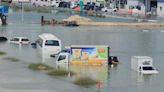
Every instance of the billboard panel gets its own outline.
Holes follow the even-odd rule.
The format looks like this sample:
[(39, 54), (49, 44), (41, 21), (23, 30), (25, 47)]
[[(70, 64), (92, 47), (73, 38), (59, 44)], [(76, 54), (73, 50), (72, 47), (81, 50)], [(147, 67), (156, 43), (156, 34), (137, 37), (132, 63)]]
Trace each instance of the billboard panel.
[(72, 56), (71, 54), (72, 61), (70, 62), (74, 63), (77, 62), (75, 63), (84, 64), (100, 64), (104, 63), (108, 61), (108, 52), (109, 54), (108, 49), (108, 47), (92, 47), (86, 48), (87, 47), (83, 48), (72, 48), (71, 51)]

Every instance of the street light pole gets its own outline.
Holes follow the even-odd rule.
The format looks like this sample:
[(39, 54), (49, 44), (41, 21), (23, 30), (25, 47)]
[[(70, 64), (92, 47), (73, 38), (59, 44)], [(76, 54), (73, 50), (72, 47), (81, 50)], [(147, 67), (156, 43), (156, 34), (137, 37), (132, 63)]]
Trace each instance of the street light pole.
[(145, 17), (147, 14), (147, 0), (145, 0)]
[(21, 15), (22, 19), (22, 23), (24, 20), (24, 9), (23, 2), (21, 2), (22, 10), (21, 8), (22, 17)]
[(83, 10), (83, 0), (80, 0), (80, 13), (82, 16)]

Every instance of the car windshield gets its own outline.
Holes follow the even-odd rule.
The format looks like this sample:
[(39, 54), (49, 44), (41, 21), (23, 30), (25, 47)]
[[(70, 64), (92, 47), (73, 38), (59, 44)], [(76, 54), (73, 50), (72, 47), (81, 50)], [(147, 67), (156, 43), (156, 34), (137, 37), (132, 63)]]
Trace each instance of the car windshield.
[(143, 67), (143, 70), (154, 70), (154, 68), (152, 67)]
[(62, 55), (58, 58), (58, 62), (62, 60), (66, 59), (66, 56), (64, 55)]
[(11, 39), (11, 41), (19, 41), (19, 39), (18, 38), (15, 38)]
[(53, 40), (46, 40), (45, 45), (48, 46), (59, 46), (59, 41)]
[(30, 41), (27, 39), (22, 39), (22, 41)]

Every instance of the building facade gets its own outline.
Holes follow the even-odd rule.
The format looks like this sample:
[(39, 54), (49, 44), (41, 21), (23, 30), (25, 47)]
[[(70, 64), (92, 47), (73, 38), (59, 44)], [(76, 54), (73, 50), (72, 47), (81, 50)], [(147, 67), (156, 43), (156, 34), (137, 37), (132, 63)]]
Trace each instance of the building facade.
[(164, 16), (164, 0), (158, 0), (158, 1), (157, 14), (160, 16)]
[(156, 0), (128, 0), (127, 2), (126, 9), (133, 9), (138, 7), (138, 8), (141, 12), (141, 13), (146, 15), (149, 14), (153, 15), (157, 15), (157, 13), (158, 1)]

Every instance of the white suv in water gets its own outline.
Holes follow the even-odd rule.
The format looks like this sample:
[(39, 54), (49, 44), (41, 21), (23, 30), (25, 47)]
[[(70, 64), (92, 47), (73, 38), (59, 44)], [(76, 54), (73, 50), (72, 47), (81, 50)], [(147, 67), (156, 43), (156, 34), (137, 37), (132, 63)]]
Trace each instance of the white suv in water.
[(11, 39), (10, 42), (10, 43), (23, 44), (29, 44), (30, 42), (28, 38), (26, 37), (15, 37)]

